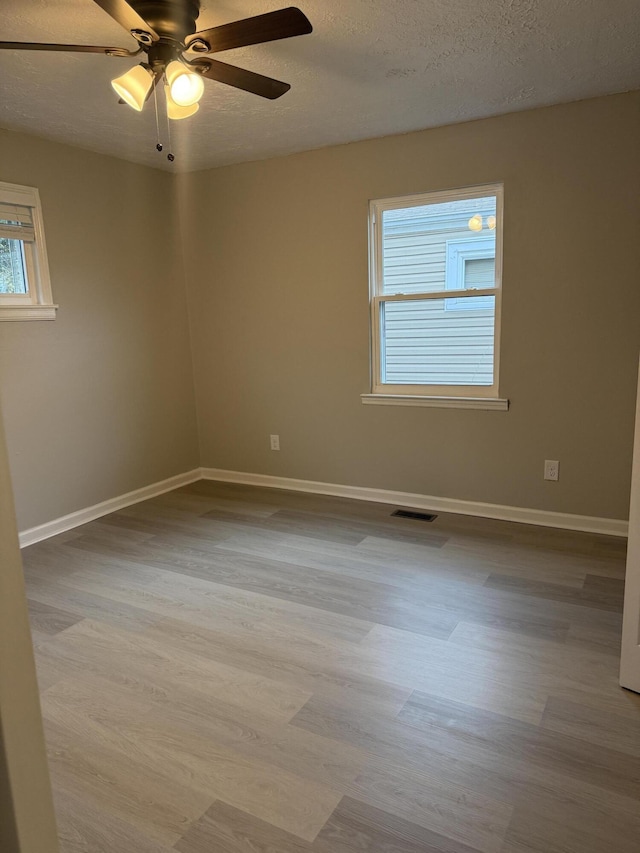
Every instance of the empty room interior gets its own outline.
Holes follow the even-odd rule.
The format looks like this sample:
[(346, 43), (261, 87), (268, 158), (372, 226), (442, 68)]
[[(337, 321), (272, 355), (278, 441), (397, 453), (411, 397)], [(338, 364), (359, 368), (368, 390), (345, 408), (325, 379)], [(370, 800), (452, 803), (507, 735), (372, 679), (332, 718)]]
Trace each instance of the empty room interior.
[(637, 414), (640, 333), (640, 8), (635, 0), (467, 0), (304, 2), (288, 9), (265, 0), (3, 0), (0, 52), (0, 851), (10, 853), (636, 853), (640, 850), (640, 418)]

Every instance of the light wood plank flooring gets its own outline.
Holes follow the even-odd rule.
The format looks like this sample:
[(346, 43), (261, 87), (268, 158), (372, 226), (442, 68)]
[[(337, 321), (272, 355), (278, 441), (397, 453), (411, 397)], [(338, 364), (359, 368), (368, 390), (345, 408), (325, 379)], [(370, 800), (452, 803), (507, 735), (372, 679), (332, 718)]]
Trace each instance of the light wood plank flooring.
[(389, 506), (203, 481), (116, 513), (23, 551), (49, 755), (63, 853), (470, 853), (637, 853), (640, 848), (640, 698), (617, 685), (625, 543), (615, 539), (442, 514), (432, 523), (391, 517)]

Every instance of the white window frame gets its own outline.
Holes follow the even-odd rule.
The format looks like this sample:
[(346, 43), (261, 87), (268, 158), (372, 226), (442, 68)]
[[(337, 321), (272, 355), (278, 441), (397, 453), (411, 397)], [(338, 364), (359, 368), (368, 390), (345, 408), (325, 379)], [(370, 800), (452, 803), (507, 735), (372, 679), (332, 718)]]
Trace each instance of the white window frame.
[[(369, 261), (371, 348), (371, 393), (362, 395), (362, 403), (434, 406), (507, 410), (509, 401), (499, 397), (499, 377), (502, 275), (503, 201), (504, 190), (502, 182), (484, 185), (391, 198), (372, 200), (369, 206)], [(455, 300), (483, 296), (495, 296), (493, 385), (489, 386), (471, 385), (393, 385), (382, 382), (382, 308), (385, 303), (415, 300), (452, 298), (451, 290), (445, 287), (444, 291), (387, 295), (383, 294), (382, 220), (384, 211), (461, 200), (470, 200), (488, 196), (496, 196), (495, 255), (495, 286), (491, 288), (459, 290)]]
[(22, 241), (23, 254), (28, 294), (0, 294), (0, 321), (45, 320), (55, 319), (57, 307), (53, 302), (40, 198), (38, 188), (0, 182), (0, 202), (31, 208), (34, 233), (34, 241)]

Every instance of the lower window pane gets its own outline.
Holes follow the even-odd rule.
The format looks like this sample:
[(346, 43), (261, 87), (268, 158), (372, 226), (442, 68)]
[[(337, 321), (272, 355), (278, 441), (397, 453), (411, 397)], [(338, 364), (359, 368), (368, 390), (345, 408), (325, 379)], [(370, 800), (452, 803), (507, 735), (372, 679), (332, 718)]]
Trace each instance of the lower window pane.
[(0, 238), (0, 294), (18, 294), (23, 295), (28, 293), (27, 279), (25, 274), (24, 257), (22, 241), (5, 238)]
[(400, 301), (381, 304), (381, 326), (382, 382), (391, 385), (466, 385), (489, 386), (493, 384), (494, 332), (495, 322), (495, 296), (470, 297), (454, 299), (433, 299)]

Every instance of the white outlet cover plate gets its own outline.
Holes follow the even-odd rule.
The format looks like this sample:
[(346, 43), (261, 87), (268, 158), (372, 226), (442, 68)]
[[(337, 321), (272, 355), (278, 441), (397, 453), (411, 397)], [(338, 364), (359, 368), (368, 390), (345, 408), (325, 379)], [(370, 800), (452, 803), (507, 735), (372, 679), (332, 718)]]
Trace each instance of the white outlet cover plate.
[(557, 481), (559, 478), (559, 462), (555, 460), (545, 460), (544, 469), (544, 480)]

